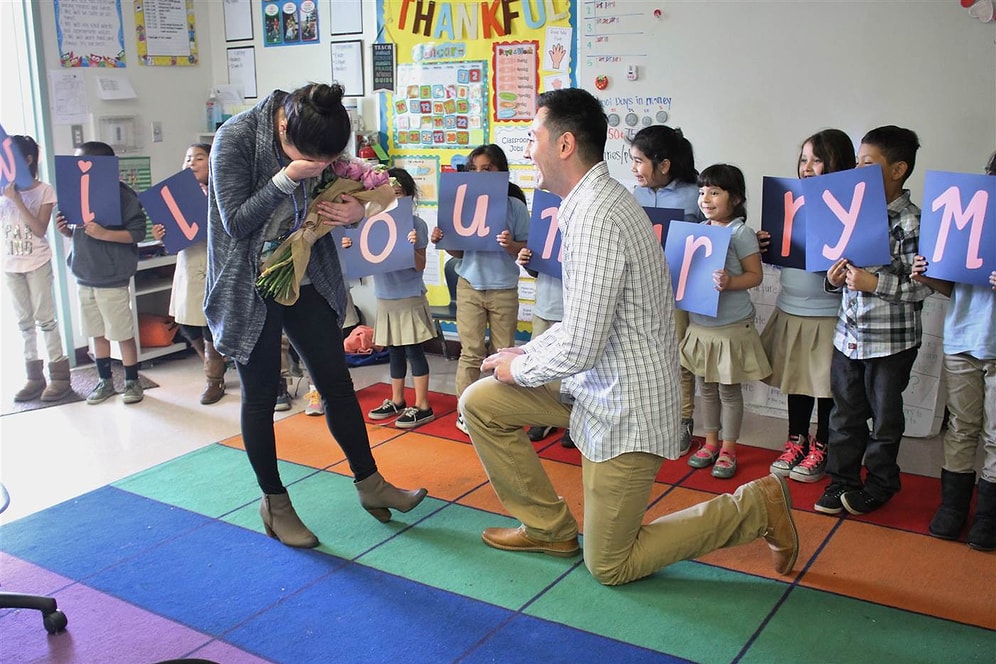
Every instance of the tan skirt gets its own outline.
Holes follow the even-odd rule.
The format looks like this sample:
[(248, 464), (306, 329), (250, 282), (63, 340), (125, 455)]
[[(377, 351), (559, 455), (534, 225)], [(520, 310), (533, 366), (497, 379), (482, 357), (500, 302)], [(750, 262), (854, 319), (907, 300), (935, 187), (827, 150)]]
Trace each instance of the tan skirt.
[(682, 366), (706, 381), (731, 385), (766, 378), (772, 371), (753, 322), (741, 321), (733, 324), (716, 327), (704, 327), (691, 322), (680, 344), (680, 357)]
[(403, 299), (377, 299), (378, 305), (373, 344), (381, 346), (401, 346), (417, 344), (437, 337), (426, 297), (422, 295)]
[(761, 342), (772, 366), (772, 374), (763, 382), (779, 389), (785, 394), (806, 395), (819, 398), (832, 398), (830, 387), (830, 372), (833, 349), (833, 342), (837, 317), (804, 317), (786, 313), (776, 307), (761, 335)]

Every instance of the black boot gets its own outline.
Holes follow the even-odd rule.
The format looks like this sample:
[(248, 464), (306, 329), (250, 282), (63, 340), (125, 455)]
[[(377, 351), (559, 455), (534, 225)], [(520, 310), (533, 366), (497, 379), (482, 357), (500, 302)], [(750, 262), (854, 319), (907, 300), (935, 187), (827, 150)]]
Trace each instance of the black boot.
[(929, 532), (932, 536), (949, 540), (957, 539), (967, 519), (973, 490), (975, 483), (975, 472), (955, 473), (942, 469), (941, 480), (942, 495), (941, 504), (929, 524)]
[(978, 492), (975, 516), (968, 537), (968, 543), (971, 548), (982, 551), (991, 551), (996, 549), (996, 483), (980, 479), (978, 485)]

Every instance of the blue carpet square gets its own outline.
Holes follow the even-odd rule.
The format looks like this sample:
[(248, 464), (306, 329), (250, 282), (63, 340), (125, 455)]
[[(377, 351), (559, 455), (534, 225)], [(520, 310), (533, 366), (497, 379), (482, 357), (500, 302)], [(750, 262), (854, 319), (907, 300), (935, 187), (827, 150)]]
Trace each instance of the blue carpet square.
[(86, 580), (89, 576), (209, 522), (205, 517), (110, 487), (104, 487), (13, 522), (0, 528), (0, 544), (4, 551), (57, 573), (78, 580)]
[(240, 624), (343, 564), (341, 559), (314, 551), (290, 548), (273, 539), (223, 522), (216, 521), (162, 544), (103, 572), (88, 581), (92, 586), (211, 635), (217, 635)]
[(512, 613), (501, 608), (393, 576), (352, 562), (291, 597), (225, 636), (226, 641), (274, 661), (298, 664), (309, 662), (454, 662), (510, 617)]
[(460, 663), (488, 663), (499, 662), (509, 664), (542, 662), (552, 664), (559, 662), (624, 662), (628, 664), (652, 663), (657, 664), (685, 663), (689, 661), (547, 621), (519, 615), (466, 657)]

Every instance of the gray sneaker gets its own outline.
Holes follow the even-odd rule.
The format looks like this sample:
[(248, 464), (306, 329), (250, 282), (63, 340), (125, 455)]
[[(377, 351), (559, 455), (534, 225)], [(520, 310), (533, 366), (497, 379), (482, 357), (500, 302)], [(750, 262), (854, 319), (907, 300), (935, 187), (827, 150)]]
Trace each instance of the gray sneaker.
[(142, 401), (144, 397), (144, 392), (139, 380), (126, 380), (122, 400), (126, 404), (136, 403)]
[(91, 405), (99, 404), (116, 394), (112, 379), (100, 379), (98, 383), (86, 398), (86, 402)]
[(692, 434), (694, 423), (691, 418), (681, 418), (680, 431), (679, 454), (681, 456), (686, 455), (690, 450), (692, 439)]

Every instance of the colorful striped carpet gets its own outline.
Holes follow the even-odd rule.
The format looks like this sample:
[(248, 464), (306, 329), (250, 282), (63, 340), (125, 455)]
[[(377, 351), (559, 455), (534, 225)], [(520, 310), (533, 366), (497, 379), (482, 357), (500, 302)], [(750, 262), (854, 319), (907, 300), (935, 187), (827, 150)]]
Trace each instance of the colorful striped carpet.
[[(296, 415), (276, 423), (281, 470), (300, 515), (322, 540), (320, 549), (292, 550), (265, 536), (257, 512), (259, 494), (236, 436), (0, 528), (0, 581), (5, 589), (54, 595), (70, 620), (67, 632), (48, 636), (36, 611), (0, 610), (0, 662), (149, 663), (186, 656), (220, 663), (399, 662), (753, 662), (767, 664), (803, 662), (993, 662), (996, 652), (996, 556), (926, 536), (925, 528), (940, 496), (937, 479), (903, 475), (903, 491), (885, 508), (864, 518), (830, 518), (810, 510), (825, 485), (791, 484), (803, 549), (794, 577), (775, 576), (764, 541), (671, 566), (642, 581), (613, 589), (596, 584), (580, 561), (496, 551), (479, 542), (483, 527), (515, 524), (501, 508), (466, 437), (455, 428), (455, 397), (432, 395), (438, 419), (412, 432), (372, 423), (368, 427), (381, 471), (398, 486), (426, 486), (431, 494), (416, 510), (381, 525), (359, 508), (343, 456), (328, 435), (323, 418)], [(682, 462), (665, 463), (646, 516), (649, 520), (734, 487)], [(577, 515), (582, 513), (579, 456), (552, 437), (535, 444), (554, 483)], [(739, 454), (739, 482), (766, 475), (773, 451), (744, 447)], [(390, 388), (379, 384), (359, 392), (364, 411), (381, 403)]]

